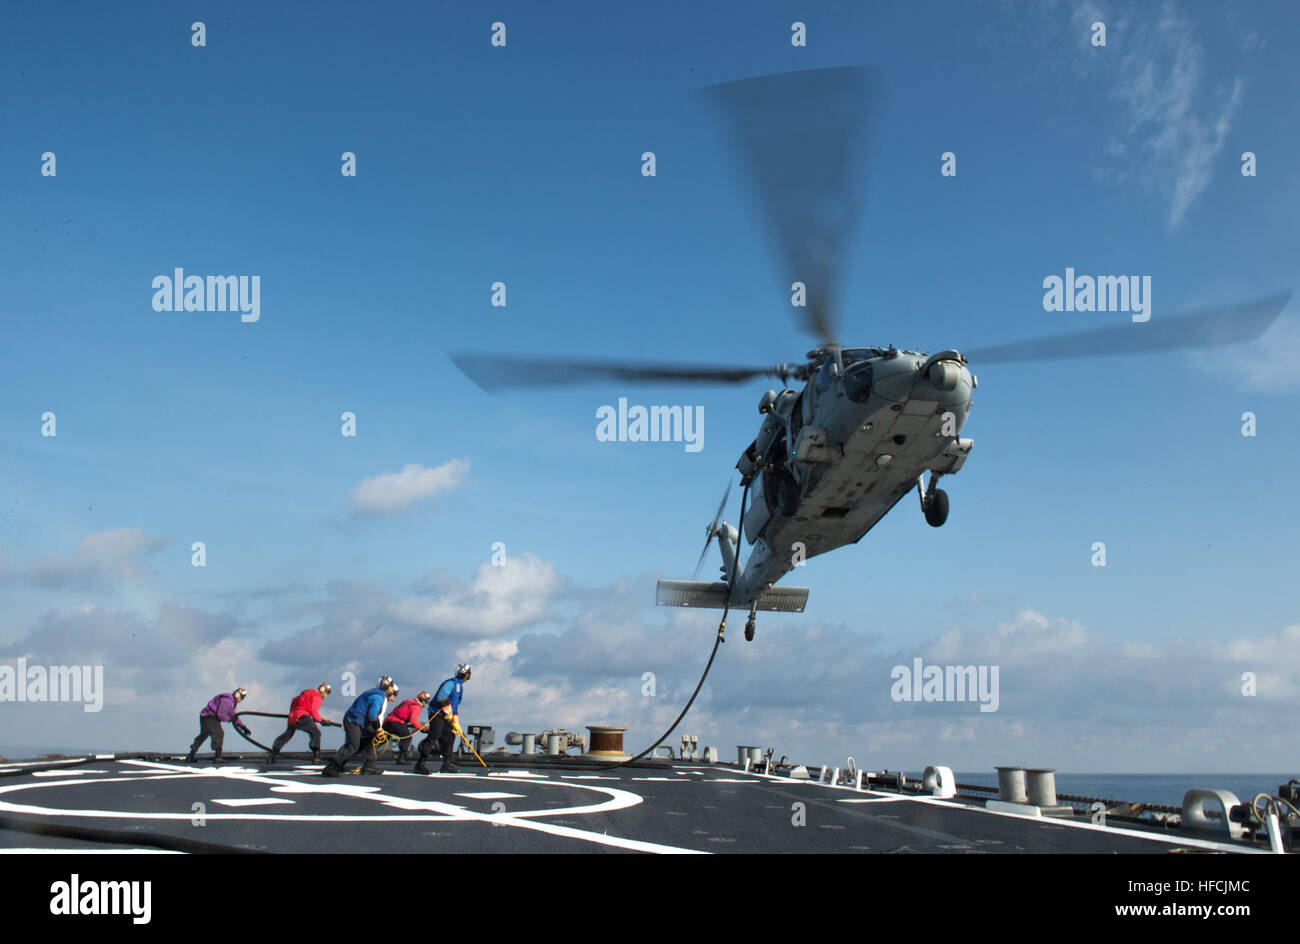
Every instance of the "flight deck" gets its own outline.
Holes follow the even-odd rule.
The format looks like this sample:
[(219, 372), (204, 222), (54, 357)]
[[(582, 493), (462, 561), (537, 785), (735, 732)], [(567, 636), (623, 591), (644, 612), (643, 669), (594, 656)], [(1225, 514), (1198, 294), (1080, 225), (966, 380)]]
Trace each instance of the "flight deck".
[(910, 792), (839, 785), (745, 771), (734, 765), (660, 760), (613, 768), (575, 762), (561, 765), (494, 763), (492, 768), (423, 776), (387, 763), (380, 775), (319, 777), (320, 766), (285, 758), (268, 767), (262, 757), (229, 755), (221, 766), (150, 755), (115, 755), (88, 761), (9, 763), (0, 769), (0, 851), (74, 849), (276, 853), (455, 853), (478, 852), (579, 853), (1141, 853), (1162, 854), (1179, 851), (1259, 851), (1251, 844), (1193, 836), (1157, 823), (1096, 824), (1085, 814), (1041, 818), (989, 809), (979, 797), (938, 798)]

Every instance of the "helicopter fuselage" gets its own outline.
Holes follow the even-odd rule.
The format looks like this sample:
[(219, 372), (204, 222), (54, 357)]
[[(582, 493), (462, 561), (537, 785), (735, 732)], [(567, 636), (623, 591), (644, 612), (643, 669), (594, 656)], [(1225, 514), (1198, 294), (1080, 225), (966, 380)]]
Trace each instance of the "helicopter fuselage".
[[(968, 417), (977, 380), (955, 350), (929, 356), (890, 348), (835, 348), (813, 369), (803, 390), (767, 391), (759, 405), (765, 419), (758, 435), (736, 465), (751, 493), (742, 524), (752, 550), (743, 568), (737, 568), (732, 605), (748, 606), (781, 577), (812, 557), (859, 540), (911, 490), (919, 490), (923, 508), (939, 476), (959, 471), (974, 442), (959, 435)], [(725, 580), (734, 561), (739, 534), (724, 522), (718, 534)], [(931, 472), (928, 490), (919, 483), (926, 470)]]

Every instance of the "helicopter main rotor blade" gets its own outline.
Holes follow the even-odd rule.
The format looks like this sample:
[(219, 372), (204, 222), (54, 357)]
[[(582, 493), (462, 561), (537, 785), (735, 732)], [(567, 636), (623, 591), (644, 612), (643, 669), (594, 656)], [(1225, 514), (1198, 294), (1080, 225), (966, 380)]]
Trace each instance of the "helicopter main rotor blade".
[(707, 87), (702, 94), (719, 106), (729, 120), (741, 164), (746, 167), (788, 271), (787, 277), (806, 286), (805, 328), (826, 344), (836, 341), (835, 304), (850, 235), (859, 218), (863, 167), (858, 156), (860, 139), (865, 138), (874, 113), (877, 82), (870, 68), (851, 66), (766, 75)]
[(706, 531), (707, 535), (705, 544), (693, 573), (692, 580), (697, 579), (711, 543), (717, 531), (717, 527), (722, 515), (731, 490), (731, 483), (729, 482), (711, 524)]
[(792, 369), (779, 365), (757, 368), (729, 368), (712, 365), (687, 366), (663, 364), (554, 360), (502, 356), (494, 354), (455, 353), (450, 355), (452, 361), (462, 372), (484, 390), (490, 392), (507, 387), (545, 387), (574, 385), (604, 379), (614, 379), (632, 382), (662, 381), (712, 383), (737, 383), (761, 376), (792, 376)]
[(1131, 323), (964, 351), (970, 364), (996, 363), (1107, 356), (1156, 351), (1225, 345), (1258, 338), (1275, 321), (1291, 297), (1291, 291), (1281, 294), (1243, 303), (1200, 310), (1190, 314), (1166, 318), (1155, 316), (1147, 323)]

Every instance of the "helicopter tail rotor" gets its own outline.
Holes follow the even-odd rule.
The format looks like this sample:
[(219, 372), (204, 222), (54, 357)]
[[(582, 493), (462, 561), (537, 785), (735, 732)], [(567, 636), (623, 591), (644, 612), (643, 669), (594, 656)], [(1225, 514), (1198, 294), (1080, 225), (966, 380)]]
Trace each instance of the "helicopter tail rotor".
[(693, 580), (698, 577), (710, 545), (717, 534), (722, 515), (731, 490), (730, 481), (713, 519), (706, 529), (706, 541), (694, 571)]

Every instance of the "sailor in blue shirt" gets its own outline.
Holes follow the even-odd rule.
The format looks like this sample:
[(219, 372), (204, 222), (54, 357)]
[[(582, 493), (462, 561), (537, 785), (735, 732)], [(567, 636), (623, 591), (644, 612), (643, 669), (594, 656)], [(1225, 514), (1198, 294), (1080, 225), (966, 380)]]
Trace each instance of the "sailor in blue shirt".
[(452, 762), (452, 750), (456, 736), (453, 729), (453, 722), (459, 727), (458, 709), (463, 695), (463, 683), (471, 678), (471, 666), (463, 663), (457, 667), (455, 676), (444, 681), (435, 693), (428, 707), (429, 717), (428, 734), (419, 747), (419, 761), (414, 769), (415, 774), (431, 774), (425, 762), (436, 749), (444, 760), (439, 772), (456, 772), (460, 769)]
[(343, 771), (345, 764), (358, 753), (366, 752), (361, 774), (375, 774), (381, 771), (371, 763), (373, 759), (372, 742), (380, 728), (387, 704), (397, 696), (398, 688), (390, 677), (385, 675), (379, 681), (377, 686), (359, 695), (344, 716), (343, 722), (345, 741), (321, 773), (328, 777), (338, 777)]

